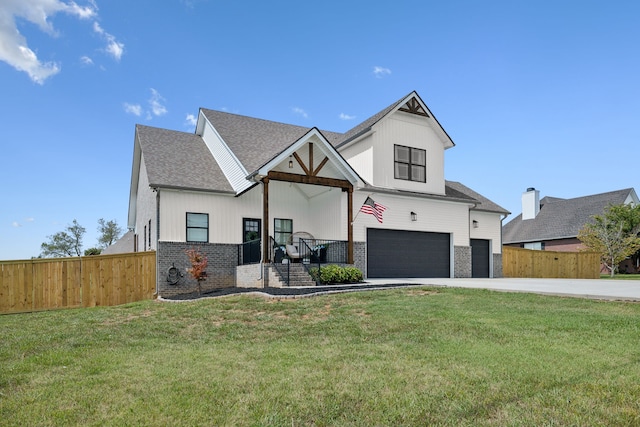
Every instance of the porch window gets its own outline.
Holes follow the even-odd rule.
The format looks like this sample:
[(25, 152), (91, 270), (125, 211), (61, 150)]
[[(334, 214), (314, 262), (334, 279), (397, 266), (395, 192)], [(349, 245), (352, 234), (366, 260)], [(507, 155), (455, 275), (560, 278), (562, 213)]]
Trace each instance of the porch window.
[(292, 230), (293, 228), (291, 219), (282, 219), (274, 218), (274, 239), (278, 244), (282, 245), (286, 245), (292, 235)]
[(394, 177), (398, 179), (421, 182), (426, 182), (426, 150), (409, 147), (408, 146), (394, 145)]
[(187, 212), (186, 217), (186, 238), (187, 242), (208, 242), (209, 238), (208, 233), (209, 215), (204, 213), (191, 213)]

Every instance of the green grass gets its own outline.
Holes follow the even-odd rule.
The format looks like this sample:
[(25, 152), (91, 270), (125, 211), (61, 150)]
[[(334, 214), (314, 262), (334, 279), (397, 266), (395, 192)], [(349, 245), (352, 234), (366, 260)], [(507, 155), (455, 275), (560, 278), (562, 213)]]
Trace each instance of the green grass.
[(461, 289), (408, 288), (397, 290), (352, 293), (291, 300), (269, 300), (246, 295), (184, 303), (149, 301), (122, 306), (0, 316), (0, 426), (105, 425), (168, 425), (175, 426), (222, 425), (325, 426), (420, 425), (475, 426), (640, 425), (640, 304)]
[[(613, 280), (640, 280), (640, 274), (618, 274), (614, 275)], [(601, 274), (600, 277), (602, 279), (612, 279), (610, 275), (611, 274)]]

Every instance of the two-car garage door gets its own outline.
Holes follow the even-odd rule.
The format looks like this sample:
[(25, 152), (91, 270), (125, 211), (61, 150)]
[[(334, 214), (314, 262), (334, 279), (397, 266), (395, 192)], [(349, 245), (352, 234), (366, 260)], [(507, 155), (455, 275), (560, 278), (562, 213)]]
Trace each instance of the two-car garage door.
[(371, 278), (434, 278), (451, 277), (451, 241), (450, 234), (401, 230), (374, 229), (370, 228), (367, 232), (367, 276)]

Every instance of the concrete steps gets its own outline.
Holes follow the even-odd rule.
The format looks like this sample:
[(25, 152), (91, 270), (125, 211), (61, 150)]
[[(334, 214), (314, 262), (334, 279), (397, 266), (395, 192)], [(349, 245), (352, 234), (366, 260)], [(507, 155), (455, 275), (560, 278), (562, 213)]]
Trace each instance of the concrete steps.
[[(306, 286), (316, 286), (315, 282), (307, 272), (305, 268), (302, 264), (294, 263), (289, 264), (289, 287)], [(269, 287), (287, 287), (286, 280), (287, 265), (283, 264), (281, 269), (284, 273), (280, 275), (273, 265), (268, 267), (272, 274), (269, 274)], [(278, 282), (273, 284), (272, 281)]]

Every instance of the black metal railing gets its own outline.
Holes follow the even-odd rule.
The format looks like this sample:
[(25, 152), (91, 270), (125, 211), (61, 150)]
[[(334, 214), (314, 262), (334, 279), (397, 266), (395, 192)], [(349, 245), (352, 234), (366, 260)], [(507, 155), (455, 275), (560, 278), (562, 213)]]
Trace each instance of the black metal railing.
[(255, 264), (261, 262), (261, 239), (258, 239), (250, 241), (238, 245), (238, 265), (242, 265)]
[[(323, 264), (346, 264), (348, 259), (348, 242), (344, 241), (317, 239), (305, 239), (301, 238), (299, 251), (304, 266), (307, 271), (314, 279), (319, 286), (320, 282), (320, 275)], [(310, 273), (312, 268), (317, 268), (315, 274)]]
[[(286, 250), (286, 246), (277, 243), (274, 238), (270, 236), (270, 243), (269, 247), (270, 251), (269, 258), (272, 262), (273, 266), (287, 286), (289, 286), (290, 282), (290, 263), (291, 261), (288, 256)], [(286, 258), (287, 261), (283, 263)]]

